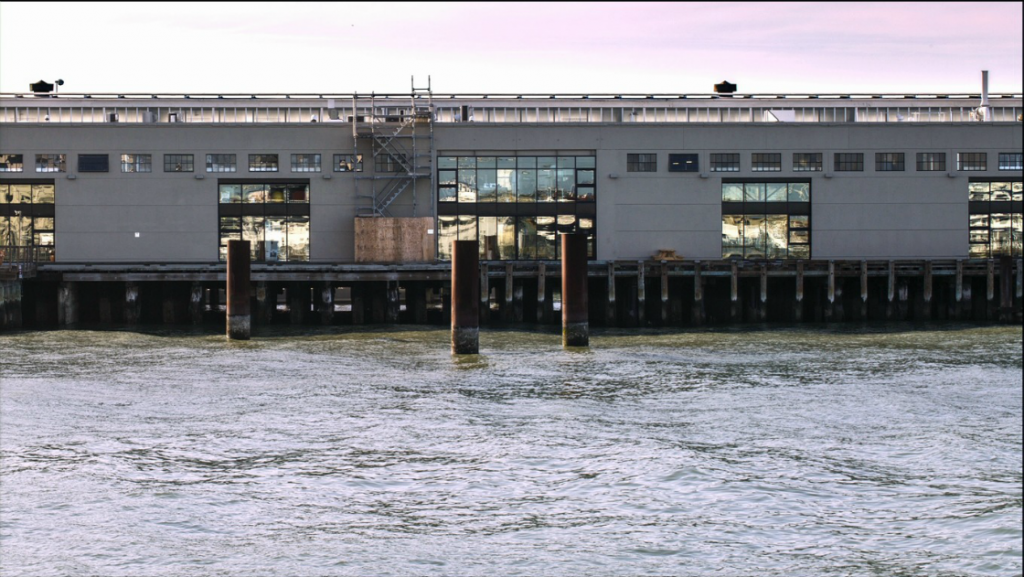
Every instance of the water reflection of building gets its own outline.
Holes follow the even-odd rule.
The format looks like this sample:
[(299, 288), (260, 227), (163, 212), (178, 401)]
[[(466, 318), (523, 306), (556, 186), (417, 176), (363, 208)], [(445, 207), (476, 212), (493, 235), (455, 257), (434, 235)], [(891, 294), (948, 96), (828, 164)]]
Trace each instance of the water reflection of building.
[(447, 259), (452, 239), (475, 239), (498, 260), (557, 259), (559, 233), (587, 234), (592, 258), (604, 260), (645, 259), (665, 248), (696, 259), (982, 258), (1021, 254), (1021, 95), (995, 95), (984, 108), (979, 98), (939, 95), (814, 95), (796, 98), (746, 95), (468, 96), (415, 93), (407, 97), (139, 96), (124, 98), (63, 93), (53, 98), (0, 94), (0, 245), (29, 247), (58, 262), (217, 262), (230, 238), (251, 239), (256, 262), (354, 262), (353, 220), (362, 216), (431, 217), (437, 258)]

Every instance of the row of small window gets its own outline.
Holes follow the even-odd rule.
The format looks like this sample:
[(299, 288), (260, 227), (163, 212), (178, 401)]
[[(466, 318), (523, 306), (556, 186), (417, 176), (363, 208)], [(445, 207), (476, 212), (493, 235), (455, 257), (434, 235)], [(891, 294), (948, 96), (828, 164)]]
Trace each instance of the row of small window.
[(438, 158), (438, 202), (481, 203), (516, 203), (594, 201), (596, 196), (596, 165), (594, 156), (525, 156), (513, 157), (443, 156)]
[(970, 214), (970, 236), (969, 257), (974, 258), (991, 258), (1003, 256), (1022, 257), (1022, 244), (1024, 244), (1024, 224), (1021, 213), (995, 213), (991, 214)]
[[(782, 153), (751, 153), (750, 172), (778, 172), (782, 170)], [(823, 170), (823, 153), (792, 153), (792, 172), (819, 172)], [(711, 153), (710, 158), (710, 172), (740, 172), (740, 153)], [(651, 153), (627, 154), (627, 172), (657, 172), (657, 154)], [(905, 171), (905, 153), (875, 153), (875, 172)], [(700, 166), (698, 154), (669, 154), (669, 172), (700, 172)], [(833, 167), (834, 171), (864, 171), (864, 153), (835, 153)], [(987, 153), (977, 153), (957, 153), (957, 171), (987, 171)], [(946, 171), (946, 153), (917, 153), (917, 171)], [(1013, 153), (999, 153), (998, 170), (1023, 170), (1022, 153)]]
[(596, 234), (594, 220), (590, 218), (578, 218), (572, 215), (553, 216), (500, 216), (496, 217), (474, 216), (438, 216), (438, 244), (437, 251), (439, 260), (452, 260), (452, 242), (456, 240), (477, 240), (480, 247), (480, 257), (485, 259), (493, 257), (487, 254), (487, 237), (495, 237), (497, 254), (492, 256), (502, 260), (555, 260), (560, 258), (559, 234), (587, 234), (588, 258), (594, 258), (596, 247)]
[[(121, 173), (148, 173), (153, 172), (152, 154), (125, 153), (120, 155)], [(35, 154), (35, 171), (41, 173), (67, 173), (66, 154)], [(78, 154), (78, 172), (109, 172), (109, 154)], [(163, 172), (194, 172), (194, 154), (163, 154)], [(206, 172), (237, 172), (237, 156), (233, 154), (206, 154)], [(291, 154), (291, 172), (321, 172), (321, 153), (304, 154)], [(279, 168), (279, 154), (250, 154), (248, 168), (249, 172), (277, 172)], [(363, 168), (363, 155), (334, 154), (333, 172), (361, 172)], [(0, 154), (0, 172), (24, 172), (23, 154)], [(380, 171), (393, 171), (384, 158)]]
[(810, 184), (805, 182), (775, 183), (761, 183), (722, 183), (722, 202), (755, 202), (759, 203), (768, 202), (811, 202)]
[(9, 204), (55, 204), (55, 188), (53, 184), (0, 184), (0, 205)]

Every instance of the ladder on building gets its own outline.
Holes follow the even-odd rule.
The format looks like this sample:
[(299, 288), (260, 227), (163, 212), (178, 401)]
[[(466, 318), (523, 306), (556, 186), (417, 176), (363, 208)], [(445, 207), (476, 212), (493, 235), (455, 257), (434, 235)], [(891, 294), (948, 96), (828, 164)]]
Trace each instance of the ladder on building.
[(433, 128), (434, 108), (429, 78), (427, 88), (416, 88), (414, 78), (408, 105), (396, 98), (378, 99), (371, 94), (370, 114), (363, 117), (353, 116), (356, 148), (363, 142), (370, 141), (372, 175), (360, 176), (356, 180), (370, 181), (370, 194), (356, 195), (368, 202), (358, 208), (359, 216), (389, 217), (394, 204), (407, 190), (411, 192), (411, 216), (415, 216), (418, 204), (417, 196), (425, 186), (428, 196), (433, 189)]

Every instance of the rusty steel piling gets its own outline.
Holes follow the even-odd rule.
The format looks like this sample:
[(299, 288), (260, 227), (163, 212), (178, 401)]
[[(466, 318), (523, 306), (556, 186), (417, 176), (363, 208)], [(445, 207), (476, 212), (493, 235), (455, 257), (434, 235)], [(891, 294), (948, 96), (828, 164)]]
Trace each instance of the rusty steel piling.
[(250, 261), (251, 257), (249, 241), (228, 240), (227, 269), (227, 288), (226, 292), (227, 302), (227, 312), (226, 319), (228, 340), (249, 340), (251, 335), (250, 296)]
[(587, 260), (587, 240), (585, 235), (564, 234), (562, 238), (562, 293), (563, 347), (589, 347), (588, 265)]
[(480, 301), (479, 246), (478, 241), (453, 241), (452, 257), (451, 304), (452, 355), (479, 354)]

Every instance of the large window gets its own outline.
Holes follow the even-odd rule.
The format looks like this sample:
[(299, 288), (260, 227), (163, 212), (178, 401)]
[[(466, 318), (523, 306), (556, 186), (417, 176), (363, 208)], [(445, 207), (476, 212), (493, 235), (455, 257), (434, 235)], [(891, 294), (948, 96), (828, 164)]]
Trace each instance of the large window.
[(78, 168), (79, 172), (90, 173), (105, 173), (109, 171), (109, 154), (78, 154)]
[(0, 248), (5, 254), (5, 260), (47, 261), (54, 260), (55, 231), (55, 184), (51, 181), (46, 182), (0, 182)]
[(1019, 171), (1024, 169), (1024, 159), (1022, 159), (1022, 153), (1019, 152), (1015, 153), (999, 153), (999, 159), (998, 170), (1014, 170)]
[(55, 172), (62, 173), (66, 172), (66, 154), (36, 154), (36, 173), (48, 173)]
[(19, 154), (0, 154), (0, 172), (13, 172), (18, 173), (23, 172), (23, 155)]
[(941, 152), (923, 152), (917, 154), (917, 171), (946, 171), (946, 154)]
[(864, 171), (864, 164), (863, 153), (835, 153), (834, 160), (834, 170), (838, 172), (843, 171)]
[(291, 172), (321, 172), (321, 155), (310, 153), (308, 154), (291, 154)]
[(224, 262), (227, 257), (227, 240), (250, 240), (252, 262), (304, 262), (309, 260), (309, 182), (290, 181), (258, 183), (221, 181), (218, 186), (219, 218), (219, 258)]
[(810, 207), (811, 198), (810, 182), (797, 182), (733, 181), (722, 183), (722, 258), (763, 259), (809, 259), (811, 255)]
[(987, 170), (987, 153), (957, 153), (957, 170), (962, 171), (983, 171)]
[(121, 155), (121, 171), (124, 173), (148, 173), (152, 172), (152, 154), (126, 153)]
[(781, 171), (781, 153), (752, 153), (751, 158), (751, 172), (774, 172)]
[(333, 162), (334, 172), (363, 172), (363, 155), (339, 154), (333, 154)]
[(206, 154), (206, 172), (236, 172), (237, 168), (236, 154)]
[(740, 153), (712, 153), (710, 156), (710, 166), (711, 172), (738, 172), (740, 169)]
[(877, 172), (888, 171), (905, 171), (905, 153), (875, 153), (875, 169)]
[(249, 172), (277, 172), (279, 168), (278, 154), (249, 154)]
[(822, 171), (822, 153), (793, 153), (793, 172), (815, 172)]
[(412, 172), (411, 163), (406, 155), (399, 153), (382, 153), (374, 156), (374, 168), (377, 173), (397, 173)]
[(668, 172), (699, 172), (699, 158), (697, 154), (669, 154), (669, 163)]
[(653, 153), (631, 153), (627, 155), (627, 172), (657, 172), (657, 155)]
[(194, 156), (191, 154), (164, 154), (164, 172), (194, 172)]
[(557, 234), (584, 232), (589, 236), (589, 255), (594, 256), (595, 228), (596, 167), (594, 156), (567, 156), (439, 156), (438, 161), (438, 257), (443, 260), (451, 259), (451, 241), (456, 240), (478, 240), (482, 258), (542, 260), (558, 258)]
[(990, 258), (1002, 256), (1022, 257), (1022, 202), (1022, 181), (994, 180), (992, 181), (970, 181), (969, 186), (969, 254), (971, 258)]

